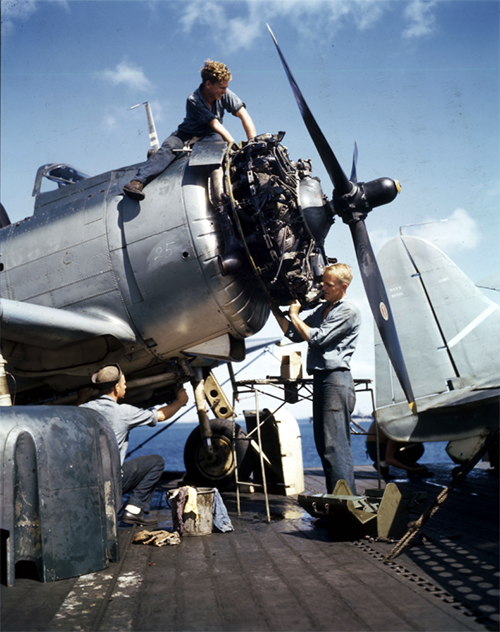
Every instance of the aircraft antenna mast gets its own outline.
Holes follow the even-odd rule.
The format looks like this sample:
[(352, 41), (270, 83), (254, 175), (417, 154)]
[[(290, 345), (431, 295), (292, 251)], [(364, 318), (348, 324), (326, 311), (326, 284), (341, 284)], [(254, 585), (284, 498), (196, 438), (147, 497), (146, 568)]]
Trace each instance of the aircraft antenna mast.
[(147, 101), (131, 107), (130, 110), (134, 109), (143, 105), (145, 106), (146, 113), (148, 126), (149, 136), (151, 146), (152, 150), (156, 152), (160, 147), (155, 125), (150, 105), (148, 101)]

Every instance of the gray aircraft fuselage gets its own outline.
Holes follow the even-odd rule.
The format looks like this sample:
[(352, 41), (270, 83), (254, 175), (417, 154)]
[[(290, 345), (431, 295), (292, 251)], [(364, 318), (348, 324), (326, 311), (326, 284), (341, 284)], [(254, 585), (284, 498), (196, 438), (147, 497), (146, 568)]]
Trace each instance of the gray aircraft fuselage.
[[(262, 143), (249, 143), (247, 153), (241, 151), (232, 160), (226, 153), (226, 142), (198, 143), (190, 154), (181, 155), (168, 169), (146, 187), (147, 198), (140, 203), (123, 195), (121, 187), (133, 177), (135, 166), (88, 178), (45, 193), (37, 191), (34, 215), (1, 230), (2, 349), (10, 372), (16, 377), (18, 397), (28, 403), (49, 396), (49, 390), (66, 393), (88, 383), (90, 375), (103, 363), (118, 362), (128, 376), (139, 378), (164, 373), (166, 385), (189, 378), (187, 362), (198, 356), (229, 360), (244, 359), (244, 339), (262, 329), (269, 315), (269, 291), (280, 304), (291, 298), (318, 294), (323, 258), (311, 230), (321, 231), (320, 246), (331, 222), (322, 219), (325, 201), (317, 181), (291, 163), (274, 136), (266, 135)], [(227, 254), (230, 269), (224, 270), (220, 259)]]

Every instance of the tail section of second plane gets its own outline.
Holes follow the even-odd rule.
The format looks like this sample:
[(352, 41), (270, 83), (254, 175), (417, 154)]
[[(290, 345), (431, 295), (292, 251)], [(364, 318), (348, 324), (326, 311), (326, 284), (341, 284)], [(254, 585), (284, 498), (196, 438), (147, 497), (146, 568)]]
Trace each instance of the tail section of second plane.
[[(495, 414), (490, 405), (498, 409), (500, 365), (498, 346), (500, 338), (500, 307), (487, 298), (448, 256), (431, 243), (416, 237), (402, 236), (389, 241), (379, 253), (378, 261), (388, 293), (419, 414), (414, 420), (407, 415), (404, 395), (394, 375), (384, 348), (376, 332), (376, 374), (377, 416), (383, 428), (395, 438), (419, 440), (444, 440), (475, 433), (478, 425), (494, 423), (488, 418)], [(472, 406), (475, 413), (483, 406), (481, 414), (465, 413), (463, 408)], [(443, 423), (430, 418), (439, 409)], [(444, 418), (447, 409), (454, 412), (447, 422)]]

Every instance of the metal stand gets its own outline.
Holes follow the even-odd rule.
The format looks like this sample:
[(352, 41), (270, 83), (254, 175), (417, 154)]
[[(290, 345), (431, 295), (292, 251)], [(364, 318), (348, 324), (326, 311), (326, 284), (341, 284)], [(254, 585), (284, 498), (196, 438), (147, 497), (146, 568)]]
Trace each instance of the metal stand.
[[(265, 470), (265, 464), (271, 465), (270, 461), (266, 456), (262, 447), (261, 432), (261, 427), (264, 422), (260, 419), (258, 399), (259, 392), (270, 397), (280, 400), (281, 404), (272, 412), (273, 415), (287, 403), (293, 404), (301, 400), (308, 400), (312, 402), (313, 396), (313, 378), (304, 378), (290, 379), (282, 377), (273, 377), (269, 376), (265, 379), (255, 379), (239, 381), (232, 380), (233, 388), (233, 411), (236, 400), (240, 393), (251, 393), (255, 396), (256, 418), (256, 427), (243, 439), (236, 439), (236, 430), (235, 415), (233, 415), (233, 451), (235, 463), (235, 477), (238, 515), (240, 515), (240, 486), (263, 488), (265, 500), (267, 519), (270, 523), (270, 515), (268, 494)], [(238, 475), (238, 467), (236, 445), (236, 440), (248, 440), (252, 446), (259, 454), (262, 479), (261, 485), (250, 482), (240, 481)], [(355, 392), (366, 392), (370, 393), (372, 404), (372, 410), (375, 411), (374, 393), (371, 385), (372, 379), (354, 379)], [(363, 428), (351, 420), (351, 434), (366, 434)], [(265, 391), (261, 388), (270, 386), (274, 387), (283, 392), (277, 395), (271, 392)], [(251, 437), (256, 432), (257, 434), (257, 444)], [(378, 476), (379, 488), (381, 487), (380, 470)]]
[[(236, 442), (235, 415), (233, 415), (233, 452), (236, 466), (235, 469), (235, 478), (237, 502), (237, 507), (238, 515), (241, 515), (240, 504), (240, 486), (245, 486), (254, 488), (257, 487), (262, 488), (264, 493), (267, 519), (268, 523), (271, 523), (269, 504), (267, 485), (264, 460), (270, 463), (265, 455), (262, 447), (261, 432), (261, 426), (263, 422), (261, 422), (258, 401), (258, 390), (254, 389), (256, 412), (256, 428), (249, 433), (243, 440), (248, 440), (253, 448), (258, 452), (260, 461), (262, 484), (257, 484), (250, 482), (239, 481)], [(257, 444), (253, 441), (252, 436), (256, 430), (257, 436)], [(233, 408), (234, 410), (234, 401)]]

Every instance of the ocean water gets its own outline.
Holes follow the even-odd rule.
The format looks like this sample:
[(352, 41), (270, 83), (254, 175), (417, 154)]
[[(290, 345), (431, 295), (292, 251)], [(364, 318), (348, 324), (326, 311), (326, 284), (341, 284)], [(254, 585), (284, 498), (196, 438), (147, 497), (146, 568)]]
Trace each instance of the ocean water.
[[(146, 427), (137, 428), (131, 431), (128, 451), (132, 452), (131, 457), (153, 454), (160, 454), (165, 459), (167, 471), (185, 471), (183, 456), (185, 443), (189, 435), (198, 424), (194, 422), (178, 422), (163, 431), (139, 449), (135, 449), (141, 444), (167, 426), (167, 424), (160, 424), (154, 428)], [(304, 468), (317, 467), (321, 466), (314, 442), (312, 422), (308, 418), (298, 420), (302, 441), (302, 448)], [(425, 451), (420, 463), (452, 463), (445, 450), (446, 442), (425, 443)], [(365, 465), (373, 463), (366, 455), (365, 446), (365, 435), (351, 435), (351, 444), (355, 465)], [(356, 421), (366, 431), (372, 421)], [(238, 420), (239, 424), (245, 429), (245, 422)]]

